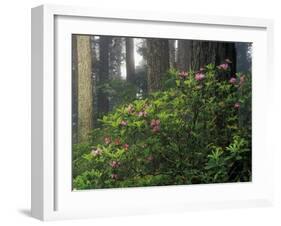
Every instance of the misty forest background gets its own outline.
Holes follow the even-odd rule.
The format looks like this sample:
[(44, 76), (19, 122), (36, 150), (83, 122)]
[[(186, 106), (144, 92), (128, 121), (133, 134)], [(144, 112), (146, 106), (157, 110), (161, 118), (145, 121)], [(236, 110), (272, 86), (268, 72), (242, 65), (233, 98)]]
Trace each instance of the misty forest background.
[(85, 141), (93, 128), (100, 127), (99, 119), (119, 105), (130, 102), (136, 99), (144, 99), (151, 93), (161, 90), (162, 82), (169, 68), (176, 68), (180, 71), (186, 71), (190, 70), (197, 71), (205, 65), (209, 64), (220, 65), (226, 58), (232, 62), (229, 76), (233, 75), (237, 72), (251, 72), (251, 43), (241, 42), (224, 42), (210, 41), (188, 40), (173, 40), (153, 38), (140, 38), (101, 36), (73, 35), (72, 42), (72, 135), (74, 144)]

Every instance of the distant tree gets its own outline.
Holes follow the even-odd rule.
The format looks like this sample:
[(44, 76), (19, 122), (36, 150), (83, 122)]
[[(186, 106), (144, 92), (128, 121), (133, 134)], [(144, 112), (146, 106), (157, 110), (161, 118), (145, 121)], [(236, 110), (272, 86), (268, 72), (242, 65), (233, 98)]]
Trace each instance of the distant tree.
[(191, 69), (191, 61), (192, 45), (192, 41), (188, 40), (178, 40), (177, 55), (177, 66), (179, 70), (183, 70), (185, 71)]
[(169, 68), (169, 44), (167, 39), (147, 39), (147, 54), (148, 76), (148, 91), (149, 93), (160, 90), (161, 88), (161, 80), (163, 76)]
[(176, 53), (175, 40), (169, 40), (169, 64), (170, 68), (172, 68), (176, 67)]
[(237, 51), (237, 71), (246, 72), (251, 72), (251, 55), (252, 47), (251, 43), (246, 43), (238, 42), (234, 44), (236, 45), (235, 46)]
[(73, 87), (74, 102), (76, 100), (77, 105), (74, 106), (75, 110), (74, 111), (77, 115), (77, 126), (74, 128), (77, 133), (77, 142), (82, 142), (86, 140), (90, 131), (92, 130), (93, 126), (93, 100), (92, 67), (91, 44), (89, 36), (79, 36), (73, 36), (73, 64), (76, 65), (73, 69), (73, 84), (78, 84)]
[(107, 113), (109, 110), (109, 101), (105, 88), (106, 83), (109, 79), (109, 47), (112, 40), (112, 38), (107, 36), (100, 36), (99, 45), (99, 51), (100, 55), (99, 60), (99, 66), (98, 85), (99, 87), (97, 93), (97, 104), (99, 116), (101, 114)]
[(135, 67), (134, 50), (134, 38), (126, 38), (126, 80), (131, 83), (134, 84), (135, 78)]
[(118, 37), (113, 37), (109, 46), (109, 78), (112, 79), (121, 78), (121, 65), (124, 58), (123, 53), (123, 48), (124, 38)]
[(143, 63), (146, 64), (147, 62), (147, 54), (148, 56), (147, 51), (148, 51), (147, 48), (147, 40), (145, 39), (140, 39), (136, 46), (137, 48), (136, 50), (138, 54), (140, 54), (143, 58)]
[(142, 97), (146, 97), (148, 93), (148, 78), (147, 74), (148, 70), (147, 59), (147, 51), (148, 53), (147, 47), (147, 43), (146, 39), (139, 39), (137, 43), (136, 44), (136, 50), (138, 54), (142, 56), (142, 59), (140, 63), (136, 66), (135, 73), (135, 84), (137, 88), (137, 92), (138, 96)]
[(98, 114), (97, 99), (97, 95), (98, 89), (97, 89), (99, 70), (99, 37), (97, 36), (91, 36), (90, 38), (91, 42), (92, 52), (92, 71), (93, 89), (93, 103), (94, 101), (93, 108), (93, 122), (95, 128), (99, 123), (98, 122)]

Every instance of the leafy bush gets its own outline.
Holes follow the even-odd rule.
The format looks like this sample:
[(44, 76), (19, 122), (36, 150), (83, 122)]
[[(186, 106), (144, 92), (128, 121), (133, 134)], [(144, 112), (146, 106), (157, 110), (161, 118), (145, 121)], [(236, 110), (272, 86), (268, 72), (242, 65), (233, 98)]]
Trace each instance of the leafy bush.
[(148, 98), (132, 102), (118, 107), (112, 112), (104, 116), (101, 121), (102, 127), (94, 130), (88, 143), (73, 146), (73, 188), (78, 189), (109, 188), (118, 187), (166, 185), (231, 182), (246, 181), (251, 180), (251, 76), (238, 73), (230, 77), (229, 64), (223, 64), (217, 67), (211, 64), (198, 71), (180, 72), (173, 68), (167, 73), (167, 77), (163, 82), (164, 90), (151, 94)]

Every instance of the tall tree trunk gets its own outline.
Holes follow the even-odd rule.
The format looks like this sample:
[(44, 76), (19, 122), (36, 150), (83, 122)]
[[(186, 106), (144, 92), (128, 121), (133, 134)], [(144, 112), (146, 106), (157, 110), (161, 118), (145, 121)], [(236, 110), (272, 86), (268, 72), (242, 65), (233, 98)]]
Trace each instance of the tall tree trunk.
[(249, 60), (249, 55), (248, 55), (251, 48), (251, 44), (250, 43), (246, 43), (238, 42), (240, 43), (235, 43), (236, 48), (237, 52), (237, 71), (242, 72), (247, 72), (251, 71), (251, 60)]
[(77, 103), (78, 121), (77, 126), (78, 138), (78, 142), (82, 142), (86, 140), (90, 131), (92, 130), (93, 126), (93, 93), (92, 74), (91, 45), (89, 36), (76, 36), (76, 41), (77, 63)]
[(191, 63), (192, 55), (191, 57), (192, 51), (192, 41), (190, 40), (178, 40), (177, 57), (177, 63), (178, 69), (182, 71), (186, 71), (191, 69)]
[[(111, 37), (104, 36), (100, 36), (100, 52), (99, 71), (99, 85), (103, 85), (108, 81), (109, 77), (109, 46), (111, 42)], [(99, 90), (97, 94), (97, 97), (98, 113), (101, 114), (107, 113), (109, 110), (109, 100), (107, 95), (102, 88), (99, 88)]]
[(160, 39), (147, 39), (147, 51), (148, 73), (148, 91), (149, 93), (160, 90), (161, 88), (161, 80), (163, 76), (167, 71), (169, 67), (169, 45), (168, 40)]
[(236, 69), (236, 58), (235, 43), (218, 42), (212, 41), (182, 40), (178, 40), (178, 61), (177, 63), (179, 70), (189, 70), (191, 69), (196, 71), (205, 65), (212, 63), (216, 65), (220, 64), (225, 62), (225, 59), (228, 59), (232, 61), (231, 73), (235, 73)]
[(134, 50), (134, 39), (132, 38), (126, 38), (126, 80), (131, 83), (133, 84), (135, 79), (135, 67)]
[(111, 43), (109, 47), (109, 78), (112, 79), (121, 79), (121, 66), (123, 58), (123, 48), (124, 38), (118, 37), (113, 37)]
[(217, 65), (221, 64), (225, 62), (225, 59), (228, 59), (232, 61), (231, 68), (231, 72), (232, 74), (236, 72), (236, 55), (235, 44), (233, 43), (222, 42), (202, 41), (192, 41), (191, 50), (191, 56), (190, 61), (191, 69), (196, 70), (194, 71), (198, 70), (205, 65), (211, 63)]
[(175, 40), (169, 40), (169, 64), (170, 68), (172, 68), (176, 67), (176, 51), (175, 44)]
[(221, 57), (219, 57), (221, 51), (218, 43), (217, 42), (197, 41), (191, 41), (191, 55), (190, 64), (192, 69), (194, 70), (198, 70), (205, 65), (211, 63), (216, 64), (218, 60), (216, 59)]
[(97, 86), (99, 70), (99, 58), (98, 60), (99, 52), (99, 44), (95, 36), (90, 36), (91, 43), (92, 59), (92, 71), (93, 97), (93, 127), (95, 128), (98, 124), (97, 98)]
[(72, 143), (74, 144), (78, 142), (78, 103), (77, 105), (78, 99), (78, 70), (77, 51), (77, 39), (76, 35), (72, 35)]
[(236, 73), (237, 60), (236, 59), (236, 50), (235, 43), (227, 42), (219, 42), (217, 43), (218, 47), (218, 53), (216, 59), (216, 64), (220, 64), (225, 62), (226, 59), (228, 59), (232, 61), (231, 67), (231, 71), (230, 69), (232, 75)]

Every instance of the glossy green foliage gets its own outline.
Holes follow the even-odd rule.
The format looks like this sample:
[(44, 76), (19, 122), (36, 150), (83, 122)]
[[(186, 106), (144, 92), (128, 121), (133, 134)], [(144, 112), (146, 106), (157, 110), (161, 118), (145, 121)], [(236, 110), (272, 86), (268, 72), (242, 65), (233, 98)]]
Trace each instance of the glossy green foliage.
[(89, 143), (73, 145), (73, 188), (78, 189), (84, 189), (162, 185), (214, 183), (251, 181), (251, 75), (240, 74), (230, 75), (227, 67), (216, 67), (210, 64), (198, 71), (180, 72), (175, 69), (171, 69), (163, 81), (163, 90), (154, 93), (147, 98), (135, 100), (129, 103), (120, 105), (100, 120), (101, 127), (93, 131)]

